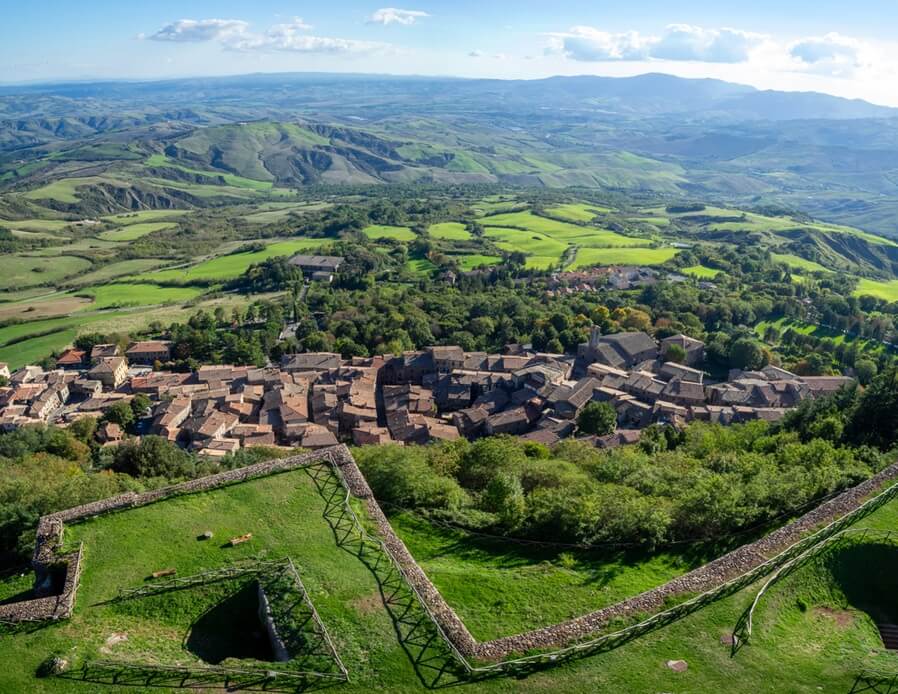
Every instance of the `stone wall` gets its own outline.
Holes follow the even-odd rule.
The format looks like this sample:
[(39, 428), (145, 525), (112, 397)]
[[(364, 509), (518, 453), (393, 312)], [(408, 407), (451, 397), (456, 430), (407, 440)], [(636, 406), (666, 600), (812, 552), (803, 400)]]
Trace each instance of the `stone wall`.
[(716, 588), (758, 566), (795, 543), (809, 533), (859, 508), (868, 498), (898, 477), (898, 462), (868, 480), (844, 492), (754, 543), (748, 544), (658, 587), (618, 603), (571, 620), (520, 634), (484, 642), (477, 642), (454, 611), (447, 603), (395, 533), (379, 506), (364, 478), (348, 451), (334, 452), (347, 486), (354, 495), (365, 500), (368, 513), (380, 538), (445, 634), (463, 656), (495, 660), (534, 649), (560, 648), (593, 636), (615, 619), (658, 610), (664, 607), (667, 598), (678, 595), (703, 592)]
[(264, 462), (139, 494), (131, 492), (75, 507), (42, 517), (38, 523), (32, 562), (36, 577), (35, 584), (37, 594), (40, 587), (46, 584), (50, 572), (59, 567), (65, 567), (65, 578), (63, 590), (59, 595), (39, 596), (34, 599), (0, 606), (0, 622), (12, 623), (63, 619), (71, 616), (80, 579), (82, 553), (81, 548), (69, 554), (60, 554), (65, 524), (78, 522), (101, 515), (146, 505), (177, 496), (201, 492), (327, 461), (333, 465), (337, 464), (334, 454), (351, 459), (348, 449), (343, 446), (337, 451), (323, 450), (287, 458)]
[(817, 529), (858, 509), (871, 496), (898, 478), (898, 462), (870, 479), (844, 492), (754, 543), (748, 544), (658, 587), (618, 603), (568, 621), (527, 632), (484, 642), (477, 642), (453, 609), (449, 606), (392, 528), (346, 446), (338, 446), (279, 460), (265, 462), (141, 494), (130, 493), (45, 516), (39, 522), (33, 563), (37, 572), (64, 562), (68, 568), (65, 587), (61, 595), (0, 607), (0, 620), (55, 619), (69, 616), (73, 607), (81, 565), (81, 551), (63, 557), (58, 554), (64, 523), (75, 522), (106, 513), (144, 505), (183, 494), (195, 493), (324, 462), (331, 464), (340, 474), (349, 493), (363, 501), (376, 533), (393, 560), (455, 649), (464, 656), (495, 660), (532, 649), (560, 648), (593, 636), (616, 618), (660, 610), (670, 596), (709, 591), (757, 567)]

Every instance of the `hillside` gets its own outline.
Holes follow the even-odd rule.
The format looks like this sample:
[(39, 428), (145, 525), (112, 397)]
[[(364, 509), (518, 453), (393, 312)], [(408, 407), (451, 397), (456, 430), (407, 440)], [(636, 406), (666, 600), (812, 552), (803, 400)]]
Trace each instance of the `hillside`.
[[(555, 188), (572, 186), (695, 196), (730, 205), (783, 204), (837, 222), (898, 236), (893, 207), (898, 203), (894, 162), (898, 160), (898, 120), (894, 109), (822, 95), (763, 91), (713, 80), (687, 80), (660, 74), (629, 78), (567, 77), (520, 81), (287, 74), (159, 82), (44, 85), (0, 89), (0, 187), (24, 191), (61, 176), (89, 176), (116, 170), (152, 180), (160, 173), (187, 183), (221, 183), (219, 176), (229, 174), (278, 187), (399, 183), (470, 184), (488, 183)], [(165, 196), (190, 202), (199, 192), (168, 185)], [(145, 190), (126, 203), (160, 193)], [(174, 163), (152, 159), (156, 154), (172, 158)]]

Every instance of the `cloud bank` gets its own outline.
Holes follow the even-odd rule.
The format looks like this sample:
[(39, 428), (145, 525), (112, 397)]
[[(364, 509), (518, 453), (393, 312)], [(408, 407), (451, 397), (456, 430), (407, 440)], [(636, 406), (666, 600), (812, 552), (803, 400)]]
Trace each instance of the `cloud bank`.
[(561, 54), (572, 60), (587, 62), (664, 60), (675, 61), (693, 61), (717, 63), (738, 63), (747, 61), (753, 51), (769, 40), (763, 35), (728, 28), (710, 29), (684, 24), (674, 24), (668, 26), (660, 36), (646, 36), (637, 31), (612, 33), (588, 26), (574, 26), (568, 32), (550, 34), (549, 53)]
[(263, 32), (251, 32), (249, 23), (241, 20), (209, 19), (200, 20), (184, 19), (172, 23), (147, 37), (149, 40), (185, 43), (217, 42), (226, 49), (238, 51), (276, 51), (302, 53), (346, 54), (378, 52), (388, 50), (390, 44), (350, 39), (317, 36), (307, 33), (313, 28), (297, 16), (290, 21), (273, 25)]

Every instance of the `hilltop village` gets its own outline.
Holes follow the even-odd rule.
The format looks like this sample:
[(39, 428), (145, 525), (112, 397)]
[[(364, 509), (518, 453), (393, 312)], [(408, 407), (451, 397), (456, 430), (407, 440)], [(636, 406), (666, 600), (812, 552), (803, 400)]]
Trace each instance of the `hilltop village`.
[[(274, 445), (319, 449), (347, 440), (359, 445), (395, 442), (408, 444), (506, 433), (550, 445), (577, 434), (577, 414), (590, 402), (608, 402), (617, 413), (617, 430), (609, 435), (588, 437), (600, 448), (638, 441), (641, 430), (654, 423), (681, 426), (695, 419), (726, 424), (761, 419), (774, 422), (805, 399), (831, 394), (852, 380), (843, 376), (803, 377), (771, 365), (760, 371), (732, 371), (724, 382), (711, 382), (699, 367), (704, 361), (704, 343), (682, 334), (657, 341), (643, 331), (603, 335), (595, 328), (588, 342), (580, 345), (577, 355), (537, 353), (525, 346), (509, 344), (503, 354), (467, 352), (456, 346), (436, 346), (395, 356), (346, 359), (335, 353), (304, 353), (285, 356), (279, 364), (261, 368), (229, 365), (206, 365), (191, 373), (164, 371), (161, 366), (170, 360), (170, 343), (163, 341), (134, 342), (122, 353), (116, 345), (95, 345), (89, 353), (72, 348), (63, 354), (52, 372), (28, 365), (12, 373), (0, 363), (0, 374), (8, 384), (0, 389), (0, 430), (7, 431), (30, 424), (51, 423), (64, 426), (82, 417), (101, 417), (118, 403), (143, 396), (148, 405), (138, 416), (139, 433), (157, 435), (211, 458), (219, 458), (245, 447)], [(108, 420), (97, 432), (102, 444), (115, 445), (126, 437), (122, 427)], [(668, 352), (679, 354), (679, 362), (665, 360)]]

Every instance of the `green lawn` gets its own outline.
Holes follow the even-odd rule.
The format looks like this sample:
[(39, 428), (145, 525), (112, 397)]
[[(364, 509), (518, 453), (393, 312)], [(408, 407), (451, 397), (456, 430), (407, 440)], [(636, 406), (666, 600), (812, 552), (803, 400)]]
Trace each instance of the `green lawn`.
[(701, 279), (714, 279), (719, 275), (721, 271), (717, 269), (711, 268), (701, 265), (696, 265), (680, 269), (681, 273)]
[(471, 233), (466, 229), (466, 225), (458, 222), (444, 222), (431, 225), (428, 230), (429, 233), (432, 237), (445, 240), (451, 240), (462, 241), (471, 239)]
[(588, 222), (595, 218), (597, 213), (607, 213), (611, 211), (610, 208), (591, 204), (574, 203), (570, 203), (548, 208), (545, 211), (550, 215), (576, 222)]
[(580, 248), (572, 265), (573, 269), (598, 265), (610, 265), (614, 264), (629, 265), (654, 265), (661, 264), (676, 256), (679, 251), (673, 248)]
[(96, 310), (121, 307), (181, 303), (195, 298), (202, 294), (203, 290), (192, 287), (163, 287), (152, 284), (130, 284), (123, 283), (99, 285), (80, 289), (75, 293), (80, 296), (93, 296), (94, 302), (90, 305), (86, 306), (84, 310)]
[(295, 239), (270, 244), (264, 250), (231, 254), (217, 257), (190, 267), (146, 273), (135, 276), (135, 281), (158, 282), (175, 282), (188, 283), (192, 281), (200, 281), (205, 282), (231, 279), (240, 275), (251, 265), (278, 256), (289, 256), (319, 247), (326, 241), (319, 239)]
[(501, 227), (485, 227), (485, 235), (496, 242), (499, 248), (512, 252), (519, 251), (531, 255), (554, 258), (556, 263), (568, 248), (568, 244), (557, 240), (541, 233)]
[(365, 228), (362, 232), (369, 238), (374, 240), (383, 239), (389, 239), (401, 241), (412, 241), (416, 236), (410, 228), (401, 226), (377, 225), (372, 225)]
[(858, 280), (858, 285), (852, 295), (859, 296), (867, 295), (876, 297), (884, 300), (890, 302), (898, 301), (898, 280), (884, 281), (879, 281), (862, 278)]
[(128, 241), (135, 240), (154, 232), (176, 228), (178, 224), (169, 222), (148, 222), (133, 224), (116, 229), (105, 231), (99, 234), (100, 238), (111, 241)]
[(771, 253), (772, 259), (776, 262), (784, 263), (793, 269), (801, 270), (811, 272), (831, 272), (829, 269), (817, 263), (793, 254), (781, 254)]
[(4, 271), (0, 277), (0, 289), (7, 289), (12, 290), (40, 285), (52, 285), (66, 278), (87, 271), (91, 266), (91, 262), (83, 258), (71, 256), (47, 257), (34, 257), (21, 254), (15, 254), (4, 257)]

